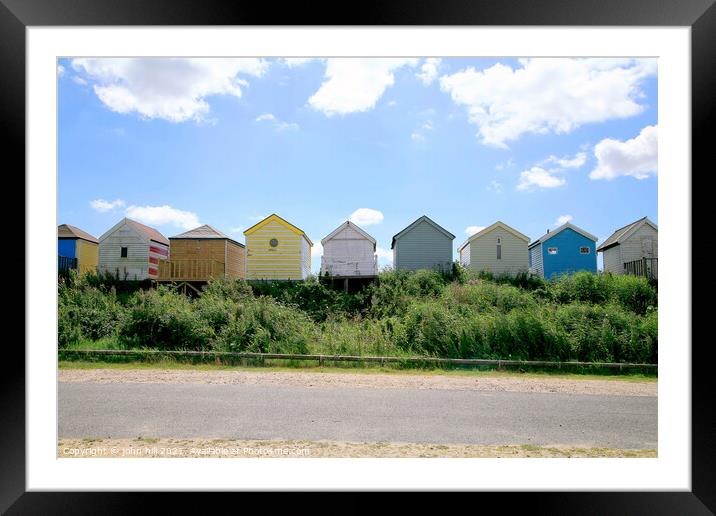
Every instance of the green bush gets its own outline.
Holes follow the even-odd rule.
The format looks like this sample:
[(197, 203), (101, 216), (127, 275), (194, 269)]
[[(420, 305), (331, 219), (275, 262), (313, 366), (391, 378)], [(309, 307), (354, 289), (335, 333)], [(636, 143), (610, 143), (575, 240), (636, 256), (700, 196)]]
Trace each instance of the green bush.
[(210, 297), (221, 299), (225, 299), (234, 302), (234, 303), (244, 301), (253, 297), (253, 293), (252, 289), (246, 281), (242, 279), (229, 279), (221, 278), (208, 282), (202, 289), (202, 294), (201, 298)]
[(251, 285), (255, 295), (271, 297), (285, 305), (293, 306), (300, 309), (315, 321), (322, 322), (332, 316), (348, 316), (361, 314), (366, 308), (368, 304), (368, 297), (365, 292), (349, 293), (332, 289), (317, 278), (311, 275), (306, 281), (300, 282), (278, 281), (252, 281)]
[(260, 297), (252, 300), (237, 304), (235, 314), (218, 336), (215, 347), (222, 350), (240, 352), (289, 353), (306, 354), (309, 350), (309, 343), (316, 339), (317, 335), (315, 326), (303, 312), (292, 307), (283, 306), (269, 297)]
[(115, 290), (109, 290), (101, 286), (97, 287), (91, 286), (87, 279), (87, 275), (79, 276), (73, 269), (67, 277), (58, 283), (58, 343), (61, 349), (83, 338), (94, 340), (116, 335), (117, 329), (122, 323), (125, 315), (125, 311), (118, 301)]
[(58, 341), (60, 348), (110, 346), (129, 348), (142, 347), (171, 350), (217, 350), (257, 352), (368, 355), (415, 355), (440, 357), (564, 361), (572, 360), (656, 363), (658, 356), (657, 289), (643, 278), (581, 272), (546, 281), (529, 276), (495, 277), (487, 273), (475, 274), (455, 266), (451, 274), (432, 271), (383, 271), (377, 282), (357, 294), (334, 290), (313, 278), (305, 282), (257, 282), (250, 284), (242, 280), (218, 280), (209, 283), (195, 300), (162, 286), (156, 289), (118, 292), (94, 274), (80, 276), (72, 272), (58, 283)]
[(657, 293), (654, 287), (651, 286), (647, 278), (627, 275), (615, 276), (609, 275), (612, 285), (613, 297), (615, 301), (625, 308), (640, 315), (646, 314), (649, 307), (655, 308), (657, 305)]
[(380, 273), (377, 284), (369, 290), (370, 298), (370, 313), (373, 317), (380, 318), (388, 316), (404, 314), (408, 306), (413, 299), (433, 298), (439, 296), (447, 282), (446, 276), (437, 271), (427, 270), (408, 271), (404, 270), (388, 270)]
[(213, 328), (202, 319), (192, 305), (192, 301), (184, 295), (174, 292), (165, 287), (160, 286), (155, 290), (137, 292), (130, 301), (127, 316), (120, 330), (120, 340), (130, 347), (147, 347), (170, 350), (202, 350), (208, 348), (215, 336)]

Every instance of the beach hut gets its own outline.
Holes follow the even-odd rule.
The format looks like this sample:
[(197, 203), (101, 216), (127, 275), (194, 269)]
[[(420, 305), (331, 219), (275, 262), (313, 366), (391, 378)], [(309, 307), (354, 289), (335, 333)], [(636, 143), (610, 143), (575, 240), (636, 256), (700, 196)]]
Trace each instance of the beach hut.
[(121, 280), (135, 280), (158, 279), (160, 262), (169, 259), (169, 240), (155, 229), (128, 218), (124, 218), (99, 238), (99, 269), (101, 273), (115, 275)]
[(313, 244), (304, 231), (274, 213), (243, 232), (246, 240), (246, 280), (304, 280), (310, 274), (311, 266), (311, 249)]
[(554, 276), (581, 271), (597, 272), (596, 242), (598, 238), (568, 222), (546, 233), (529, 245), (529, 260), (530, 272), (548, 279)]
[(475, 272), (484, 271), (497, 275), (515, 275), (522, 272), (527, 272), (529, 267), (528, 252), (529, 237), (500, 221), (493, 224), (470, 236), (458, 249), (461, 264)]
[(170, 246), (170, 260), (160, 262), (159, 281), (166, 282), (185, 282), (196, 288), (198, 284), (205, 283), (212, 279), (223, 278), (245, 278), (245, 246), (209, 225), (203, 225), (191, 230), (169, 238)]
[(378, 272), (376, 249), (376, 240), (361, 228), (350, 221), (346, 221), (320, 241), (324, 250), (321, 259), (320, 275), (343, 283), (343, 288), (347, 291), (351, 283), (358, 285), (363, 284), (377, 276)]
[(614, 274), (633, 274), (654, 278), (658, 278), (658, 227), (646, 217), (640, 219), (617, 230), (610, 236), (597, 248), (597, 252), (603, 253), (603, 265), (604, 271)]
[(58, 271), (65, 272), (70, 269), (75, 269), (81, 274), (89, 271), (96, 272), (98, 264), (98, 257), (99, 241), (91, 235), (76, 227), (66, 224), (58, 225)]
[(433, 269), (447, 272), (452, 269), (452, 243), (455, 236), (451, 233), (426, 216), (422, 216), (394, 236), (391, 245), (393, 252), (393, 265), (396, 270), (406, 270)]

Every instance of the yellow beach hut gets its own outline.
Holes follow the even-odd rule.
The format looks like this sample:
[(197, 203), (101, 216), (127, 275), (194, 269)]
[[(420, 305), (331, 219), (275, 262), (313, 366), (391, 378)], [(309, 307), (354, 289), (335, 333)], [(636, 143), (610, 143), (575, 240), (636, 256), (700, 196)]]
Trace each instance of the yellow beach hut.
[(99, 241), (91, 235), (76, 227), (66, 224), (58, 225), (58, 265), (61, 272), (71, 269), (75, 269), (81, 274), (88, 272), (96, 272), (98, 264)]
[(311, 265), (311, 249), (313, 244), (304, 231), (275, 214), (273, 214), (244, 231), (246, 243), (246, 280), (305, 280), (310, 273)]

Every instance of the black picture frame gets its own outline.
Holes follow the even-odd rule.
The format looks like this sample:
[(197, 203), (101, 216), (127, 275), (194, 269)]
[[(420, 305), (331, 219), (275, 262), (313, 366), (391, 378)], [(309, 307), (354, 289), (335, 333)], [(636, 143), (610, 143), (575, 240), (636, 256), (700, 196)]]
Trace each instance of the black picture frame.
[[(421, 2), (398, 0), (389, 2), (362, 1), (352, 10), (348, 4), (315, 2), (282, 4), (173, 0), (121, 0), (0, 0), (0, 93), (0, 121), (5, 127), (5, 163), (25, 170), (25, 30), (27, 26), (196, 25), (378, 25), (653, 26), (683, 26), (691, 28), (692, 112), (692, 236), (705, 231), (706, 212), (698, 216), (696, 198), (707, 195), (704, 175), (713, 171), (709, 125), (713, 119), (716, 89), (716, 7), (713, 0), (611, 0), (589, 1), (549, 0), (527, 1), (446, 0)], [(703, 335), (703, 340), (692, 338), (692, 480), (691, 492), (508, 493), (479, 495), (481, 505), (493, 501), (503, 504), (509, 498), (509, 508), (525, 505), (532, 513), (627, 514), (714, 514), (716, 508), (716, 427), (713, 407), (714, 375), (708, 357), (712, 339), (703, 322), (711, 306), (705, 292), (716, 284), (712, 277), (692, 287), (692, 336)], [(186, 511), (207, 509), (203, 502), (174, 492), (157, 495), (122, 493), (26, 492), (25, 387), (25, 352), (18, 346), (5, 346), (3, 357), (6, 366), (0, 378), (3, 439), (0, 443), (0, 510), (9, 514), (102, 513), (134, 513), (159, 496), (165, 513), (176, 507)], [(711, 238), (697, 254), (690, 254), (693, 271), (707, 271), (713, 245)]]

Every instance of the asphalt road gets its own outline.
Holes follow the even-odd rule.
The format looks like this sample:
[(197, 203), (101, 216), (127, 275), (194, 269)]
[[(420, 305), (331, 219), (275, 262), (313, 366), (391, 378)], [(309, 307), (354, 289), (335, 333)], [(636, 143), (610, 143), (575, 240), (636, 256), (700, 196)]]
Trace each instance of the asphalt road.
[(375, 389), (322, 389), (268, 385), (85, 383), (59, 383), (59, 438), (127, 438), (146, 437), (163, 438), (288, 439), (373, 442), (378, 441), (481, 444), (560, 444), (578, 446), (657, 449), (657, 397), (642, 396), (573, 395), (558, 393), (490, 392), (449, 390)]

